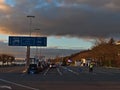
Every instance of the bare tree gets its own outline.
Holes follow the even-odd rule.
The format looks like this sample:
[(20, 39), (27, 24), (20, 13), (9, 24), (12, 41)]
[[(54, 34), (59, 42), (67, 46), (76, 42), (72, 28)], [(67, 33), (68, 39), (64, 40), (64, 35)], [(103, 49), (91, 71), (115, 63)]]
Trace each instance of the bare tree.
[(0, 55), (0, 60), (4, 66), (5, 62), (8, 66), (8, 64), (13, 62), (15, 59), (15, 57), (11, 55), (3, 54)]

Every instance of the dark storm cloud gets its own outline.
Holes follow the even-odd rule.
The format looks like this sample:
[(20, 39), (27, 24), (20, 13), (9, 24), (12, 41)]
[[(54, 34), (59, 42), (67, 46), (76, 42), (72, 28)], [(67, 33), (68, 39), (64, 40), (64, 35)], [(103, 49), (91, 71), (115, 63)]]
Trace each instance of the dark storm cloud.
[(0, 3), (8, 8), (8, 10), (6, 13), (4, 9), (1, 9), (0, 14), (1, 14), (0, 19), (3, 21), (1, 22), (0, 23), (0, 31), (3, 32), (3, 30), (6, 34), (6, 32), (14, 34), (28, 34), (29, 32), (28, 27), (29, 21), (27, 17), (25, 16), (30, 15), (35, 15), (36, 17), (37, 18), (33, 19), (33, 27), (32, 25), (33, 33), (35, 28), (41, 28), (40, 33), (46, 35), (55, 35), (66, 36), (85, 37), (108, 37), (112, 35), (112, 34), (117, 35), (120, 33), (119, 31), (120, 27), (120, 1), (118, 0), (10, 0), (14, 2), (14, 5), (9, 3), (10, 4), (6, 4), (5, 2)]

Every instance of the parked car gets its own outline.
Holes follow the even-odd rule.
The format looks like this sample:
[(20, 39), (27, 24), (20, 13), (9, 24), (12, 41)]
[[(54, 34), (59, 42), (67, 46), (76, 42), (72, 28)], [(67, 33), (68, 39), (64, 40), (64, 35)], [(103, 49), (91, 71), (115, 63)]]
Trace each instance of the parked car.
[(35, 74), (39, 73), (39, 70), (37, 64), (30, 64), (27, 71), (29, 75), (30, 74)]

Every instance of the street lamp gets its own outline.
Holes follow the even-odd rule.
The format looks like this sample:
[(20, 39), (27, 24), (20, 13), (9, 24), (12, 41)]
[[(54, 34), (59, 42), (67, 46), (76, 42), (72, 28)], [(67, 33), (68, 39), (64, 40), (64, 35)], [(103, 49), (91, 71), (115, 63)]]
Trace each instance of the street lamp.
[(31, 28), (32, 24), (32, 19), (36, 17), (34, 16), (29, 15), (29, 16), (26, 17), (30, 19), (29, 25), (30, 35), (31, 37), (31, 32), (32, 26)]
[[(27, 53), (26, 57), (27, 61), (26, 65), (29, 66), (30, 62), (30, 46), (27, 46), (27, 51), (26, 55)], [(31, 38), (31, 32), (32, 26), (31, 28), (32, 24), (32, 19), (36, 17), (34, 16), (30, 15), (26, 17), (30, 19), (29, 25), (31, 26), (29, 26), (30, 34), (29, 34)]]
[(37, 31), (41, 31), (40, 30), (39, 28), (37, 28), (33, 30), (36, 30), (36, 37), (37, 35)]
[[(38, 53), (38, 49), (36, 45), (36, 57)], [(41, 30), (38, 28), (34, 30), (39, 31)], [(37, 37), (37, 33), (36, 31), (36, 35)]]

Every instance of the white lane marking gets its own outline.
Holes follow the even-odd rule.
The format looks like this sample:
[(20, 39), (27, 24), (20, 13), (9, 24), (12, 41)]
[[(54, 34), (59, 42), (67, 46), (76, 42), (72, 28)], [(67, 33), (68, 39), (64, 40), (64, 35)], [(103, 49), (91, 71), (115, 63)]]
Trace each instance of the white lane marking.
[(78, 75), (80, 74), (70, 69), (67, 70), (77, 75)]
[(40, 90), (35, 88), (34, 88), (20, 84), (18, 84), (14, 82), (9, 81), (4, 79), (0, 79), (0, 81), (11, 84), (21, 87), (33, 90)]
[(79, 75), (79, 73), (72, 70), (65, 67), (63, 67), (64, 69), (69, 71), (70, 72), (75, 73), (73, 74)]
[(62, 71), (61, 73), (59, 68), (57, 68), (58, 73), (62, 76)]
[(50, 69), (49, 67), (44, 74), (45, 76), (47, 74)]
[(0, 88), (5, 89), (13, 90), (12, 89), (12, 87), (10, 86), (2, 85), (4, 86), (0, 86)]

